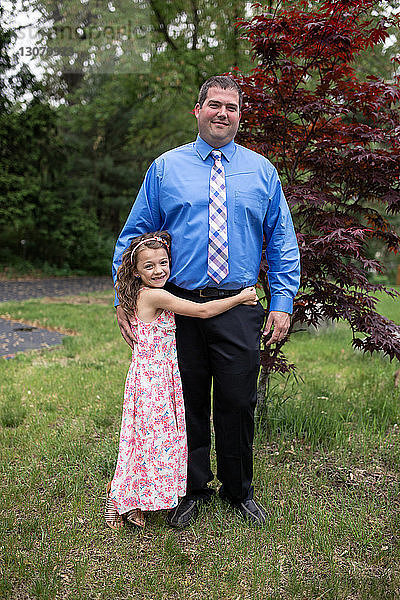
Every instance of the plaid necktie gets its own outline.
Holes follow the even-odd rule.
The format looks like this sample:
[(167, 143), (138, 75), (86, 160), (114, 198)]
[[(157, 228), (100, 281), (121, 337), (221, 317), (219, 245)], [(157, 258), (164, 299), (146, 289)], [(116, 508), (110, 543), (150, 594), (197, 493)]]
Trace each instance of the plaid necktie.
[(210, 182), (209, 221), (208, 269), (207, 273), (216, 283), (220, 283), (228, 274), (229, 270), (228, 263), (227, 215), (225, 173), (221, 160), (221, 152), (215, 149), (211, 154), (215, 162), (211, 169)]

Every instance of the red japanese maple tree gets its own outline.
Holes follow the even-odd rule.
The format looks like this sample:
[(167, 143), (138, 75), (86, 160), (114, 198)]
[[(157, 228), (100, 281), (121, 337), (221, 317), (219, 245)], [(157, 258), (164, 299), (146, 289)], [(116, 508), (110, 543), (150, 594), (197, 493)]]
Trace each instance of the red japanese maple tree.
[[(301, 287), (295, 303), (292, 325), (299, 322), (317, 325), (322, 318), (347, 320), (353, 333), (353, 346), (365, 352), (381, 351), (391, 359), (400, 357), (400, 327), (376, 312), (374, 292), (383, 290), (395, 297), (397, 292), (369, 282), (368, 271), (383, 271), (380, 262), (368, 258), (368, 243), (377, 238), (388, 250), (396, 252), (400, 246), (400, 238), (390, 227), (385, 214), (400, 212), (400, 91), (398, 77), (390, 84), (368, 75), (363, 82), (355, 76), (354, 66), (360, 53), (385, 40), (395, 16), (373, 16), (373, 10), (380, 3), (366, 0), (336, 0), (323, 2), (279, 2), (275, 11), (257, 4), (258, 16), (238, 23), (242, 36), (251, 42), (255, 66), (250, 75), (236, 74), (247, 98), (243, 107), (240, 142), (268, 157), (276, 167), (284, 183), (285, 193), (294, 216), (302, 262)], [(282, 352), (283, 342), (261, 352), (265, 374), (274, 371), (284, 373), (293, 369)], [(261, 278), (268, 293), (265, 275), (268, 265), (261, 267)]]

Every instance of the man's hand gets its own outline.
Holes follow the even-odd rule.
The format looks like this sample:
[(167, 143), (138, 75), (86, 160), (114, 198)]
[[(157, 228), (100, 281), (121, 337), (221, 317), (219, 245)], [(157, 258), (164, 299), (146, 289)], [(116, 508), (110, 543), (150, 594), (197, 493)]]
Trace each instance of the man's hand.
[(288, 313), (279, 311), (271, 311), (268, 317), (267, 322), (262, 335), (265, 337), (270, 333), (272, 327), (273, 327), (273, 331), (271, 336), (269, 340), (265, 342), (266, 347), (276, 342), (280, 341), (286, 337), (290, 324), (290, 316)]
[(133, 349), (136, 342), (136, 338), (131, 328), (131, 324), (128, 316), (121, 306), (119, 304), (116, 308), (116, 313), (117, 321), (121, 331), (122, 336), (128, 345)]

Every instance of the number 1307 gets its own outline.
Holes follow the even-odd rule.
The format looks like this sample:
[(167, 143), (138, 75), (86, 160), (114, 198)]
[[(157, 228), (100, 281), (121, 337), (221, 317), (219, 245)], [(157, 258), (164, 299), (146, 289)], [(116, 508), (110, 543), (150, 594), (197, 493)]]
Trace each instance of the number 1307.
[(35, 46), (31, 47), (29, 46), (27, 47), (23, 47), (19, 48), (18, 52), (20, 56), (24, 56), (28, 57), (31, 56), (35, 57), (40, 56), (47, 54), (47, 47), (45, 46)]

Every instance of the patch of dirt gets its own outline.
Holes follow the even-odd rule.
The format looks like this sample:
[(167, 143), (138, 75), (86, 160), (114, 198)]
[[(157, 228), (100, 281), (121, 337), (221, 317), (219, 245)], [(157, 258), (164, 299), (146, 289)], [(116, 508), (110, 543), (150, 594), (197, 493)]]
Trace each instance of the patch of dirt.
[(74, 335), (76, 336), (80, 334), (73, 330), (60, 327), (53, 327), (36, 320), (31, 320), (33, 321), (28, 320), (11, 318), (10, 314), (4, 313), (6, 314), (0, 314), (0, 319), (7, 320), (14, 323), (22, 324), (27, 326), (36, 328), (45, 329), (49, 331), (54, 331), (62, 334), (69, 335)]
[(2, 271), (4, 272), (0, 272), (0, 281), (12, 282), (17, 281), (34, 281), (44, 279), (56, 278), (39, 274), (29, 273), (31, 274), (16, 276), (15, 275)]
[(98, 297), (79, 295), (74, 296), (56, 297), (44, 297), (40, 299), (42, 303), (51, 304), (57, 304), (86, 305), (91, 304), (107, 306), (111, 306), (110, 295), (108, 292), (107, 296), (102, 296)]

